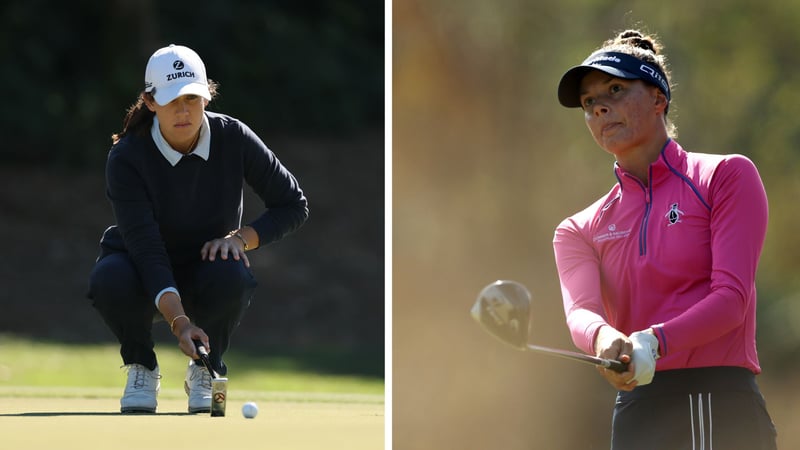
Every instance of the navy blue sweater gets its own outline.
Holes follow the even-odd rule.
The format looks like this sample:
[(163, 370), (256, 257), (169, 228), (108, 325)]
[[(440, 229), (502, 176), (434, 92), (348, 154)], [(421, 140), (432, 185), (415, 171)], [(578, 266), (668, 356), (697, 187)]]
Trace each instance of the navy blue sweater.
[(196, 156), (183, 157), (174, 168), (159, 151), (149, 133), (144, 137), (127, 134), (110, 151), (106, 167), (107, 195), (112, 205), (116, 223), (105, 231), (101, 241), (102, 253), (127, 252), (134, 262), (149, 298), (153, 299), (166, 287), (177, 287), (172, 272), (172, 266), (201, 261), (200, 250), (205, 242), (224, 236), (241, 227), (243, 182), (247, 183), (264, 202), (266, 211), (249, 224), (259, 235), (259, 246), (264, 246), (299, 228), (308, 217), (307, 201), (297, 181), (253, 131), (237, 119), (206, 111), (211, 131), (210, 153), (207, 162)]

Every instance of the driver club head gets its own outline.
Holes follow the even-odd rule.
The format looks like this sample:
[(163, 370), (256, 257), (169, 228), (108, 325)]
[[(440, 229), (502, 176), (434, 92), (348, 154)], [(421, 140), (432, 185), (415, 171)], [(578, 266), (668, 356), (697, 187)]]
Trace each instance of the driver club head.
[(520, 283), (508, 280), (499, 280), (486, 286), (480, 293), (471, 310), (471, 315), (489, 334), (518, 349), (524, 350), (527, 345), (529, 334), (529, 317), (531, 298), (529, 291)]

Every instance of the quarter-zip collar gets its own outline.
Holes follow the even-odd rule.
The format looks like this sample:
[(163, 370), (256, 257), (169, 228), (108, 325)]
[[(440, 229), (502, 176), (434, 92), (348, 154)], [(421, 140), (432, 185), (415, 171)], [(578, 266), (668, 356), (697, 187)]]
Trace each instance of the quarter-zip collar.
[(651, 188), (659, 184), (667, 179), (672, 175), (676, 175), (685, 172), (686, 162), (686, 153), (677, 142), (672, 139), (668, 139), (661, 151), (658, 159), (649, 166), (648, 186), (644, 186), (638, 178), (627, 172), (615, 162), (614, 167), (615, 175), (622, 190), (637, 188), (636, 193), (640, 189), (644, 189), (648, 191), (647, 187)]
[(653, 200), (654, 190), (671, 177), (676, 176), (684, 178), (683, 173), (686, 167), (686, 153), (673, 139), (668, 139), (661, 151), (659, 158), (648, 167), (648, 181), (646, 185), (637, 177), (627, 172), (615, 162), (615, 172), (620, 188), (620, 196), (624, 192), (641, 193), (643, 197), (643, 215), (639, 227), (639, 256), (647, 255), (648, 227)]

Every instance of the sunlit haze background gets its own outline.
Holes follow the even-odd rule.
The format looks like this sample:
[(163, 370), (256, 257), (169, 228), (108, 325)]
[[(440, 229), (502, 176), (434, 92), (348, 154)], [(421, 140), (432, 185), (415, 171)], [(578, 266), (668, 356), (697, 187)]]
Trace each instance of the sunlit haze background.
[(758, 276), (759, 353), (764, 373), (757, 378), (779, 432), (779, 448), (800, 448), (791, 430), (799, 421), (800, 383), (796, 382), (800, 347), (800, 269), (797, 198), (800, 193), (800, 126), (798, 122), (800, 49), (800, 2), (698, 1), (499, 0), (397, 0), (393, 2), (392, 280), (393, 448), (397, 450), (483, 449), (607, 449), (614, 392), (589, 366), (515, 351), (491, 338), (472, 321), (468, 312), (481, 288), (496, 279), (514, 279), (527, 285), (533, 293), (532, 343), (575, 350), (565, 325), (551, 243), (556, 224), (604, 194), (613, 183), (612, 158), (593, 143), (580, 112), (560, 107), (555, 90), (561, 74), (622, 29), (639, 28), (657, 34), (664, 44), (675, 86), (670, 116), (679, 129), (678, 141), (689, 151), (745, 154), (758, 165), (770, 199), (770, 225)]

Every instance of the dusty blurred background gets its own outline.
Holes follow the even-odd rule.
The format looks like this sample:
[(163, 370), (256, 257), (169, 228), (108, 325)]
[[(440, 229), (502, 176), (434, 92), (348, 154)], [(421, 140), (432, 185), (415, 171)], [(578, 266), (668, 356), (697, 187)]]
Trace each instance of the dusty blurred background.
[(676, 0), (666, 2), (592, 0), (491, 1), (399, 0), (393, 1), (393, 244), (393, 441), (395, 450), (484, 449), (608, 449), (610, 418), (615, 393), (590, 367), (556, 359), (519, 353), (494, 341), (470, 320), (468, 311), (481, 287), (495, 279), (513, 279), (527, 284), (534, 294), (533, 342), (573, 350), (564, 321), (551, 242), (558, 221), (591, 203), (612, 186), (612, 158), (594, 145), (578, 111), (559, 107), (555, 86), (563, 73), (620, 30), (637, 26), (657, 34), (665, 44), (675, 86), (670, 116), (678, 127), (680, 144), (690, 150), (714, 153), (745, 153), (759, 166), (770, 200), (770, 225), (759, 273), (759, 348), (763, 371), (759, 381), (778, 430), (780, 449), (800, 448), (800, 439), (793, 430), (799, 422), (800, 383), (796, 374), (800, 364), (800, 238), (797, 231), (800, 184), (800, 75), (800, 31), (800, 3), (772, 0), (757, 2)]

